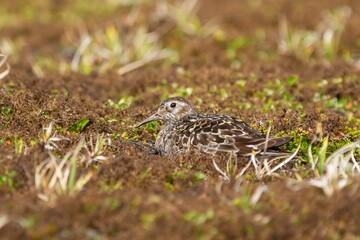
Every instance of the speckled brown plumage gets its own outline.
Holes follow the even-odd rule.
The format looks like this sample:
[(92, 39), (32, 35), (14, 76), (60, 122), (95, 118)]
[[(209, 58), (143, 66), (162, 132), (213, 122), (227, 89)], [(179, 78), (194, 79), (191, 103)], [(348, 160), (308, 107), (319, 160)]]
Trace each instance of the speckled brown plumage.
[(179, 97), (165, 99), (160, 105), (157, 112), (137, 125), (137, 127), (152, 121), (161, 121), (165, 124), (163, 128), (159, 133), (155, 145), (156, 151), (162, 155), (169, 156), (175, 156), (195, 148), (204, 152), (214, 154), (220, 152), (226, 152), (246, 156), (254, 153), (264, 153), (264, 149), (267, 147), (266, 154), (277, 155), (277, 147), (287, 143), (292, 137), (285, 137), (269, 138), (266, 145), (266, 136), (260, 133), (241, 120), (227, 115), (203, 114), (198, 114), (187, 101)]

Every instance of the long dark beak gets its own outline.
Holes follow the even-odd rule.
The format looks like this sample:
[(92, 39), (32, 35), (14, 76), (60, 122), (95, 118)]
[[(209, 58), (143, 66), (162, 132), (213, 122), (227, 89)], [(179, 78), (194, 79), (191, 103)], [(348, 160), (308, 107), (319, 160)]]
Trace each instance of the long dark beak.
[(160, 120), (159, 115), (156, 113), (151, 116), (147, 118), (138, 124), (136, 125), (136, 129), (137, 128), (149, 122)]

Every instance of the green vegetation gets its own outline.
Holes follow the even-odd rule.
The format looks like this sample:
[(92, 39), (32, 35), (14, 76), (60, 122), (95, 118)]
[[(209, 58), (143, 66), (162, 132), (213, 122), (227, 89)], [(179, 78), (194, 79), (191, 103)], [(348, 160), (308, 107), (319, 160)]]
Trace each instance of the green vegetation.
[(139, 181), (138, 179), (138, 184), (140, 184), (145, 181), (147, 176), (151, 173), (152, 169), (153, 168), (145, 168), (140, 172)]
[(175, 182), (177, 179), (181, 179), (184, 178), (185, 174), (182, 172), (175, 172), (171, 174), (166, 177), (165, 186), (169, 191), (174, 191), (175, 189), (175, 185), (174, 187)]
[(11, 106), (1, 106), (0, 110), (0, 114), (7, 119), (11, 119), (12, 118), (13, 110)]
[(1, 106), (0, 109), (0, 115), (2, 116), (2, 120), (1, 122), (3, 127), (8, 127), (10, 123), (12, 118), (13, 118), (13, 110), (12, 106)]
[(35, 186), (38, 191), (38, 197), (45, 201), (51, 201), (55, 200), (58, 196), (66, 194), (73, 194), (81, 190), (87, 182), (91, 179), (93, 172), (88, 170), (87, 173), (78, 173), (78, 166), (83, 160), (84, 162), (84, 157), (80, 155), (80, 151), (81, 151), (85, 144), (84, 139), (81, 139), (75, 147), (69, 151), (62, 157), (59, 158), (50, 152), (48, 154), (50, 156), (35, 167)]
[(229, 41), (227, 41), (226, 54), (227, 58), (231, 61), (231, 65), (234, 67), (239, 67), (241, 58), (245, 56), (241, 55), (239, 55), (240, 49), (245, 48), (252, 45), (253, 43), (253, 39), (250, 38), (245, 36), (241, 36)]
[(134, 97), (130, 96), (124, 96), (123, 98), (122, 96), (116, 104), (113, 100), (109, 99), (107, 103), (109, 106), (115, 108), (115, 109), (124, 110), (130, 107), (133, 101), (134, 101)]
[(280, 37), (279, 50), (282, 53), (292, 53), (302, 59), (308, 60), (317, 55), (320, 58), (328, 60), (333, 60), (338, 55), (340, 40), (346, 24), (352, 13), (352, 9), (347, 6), (343, 6), (332, 10), (323, 10), (323, 18), (316, 30), (309, 31), (301, 29), (294, 29), (288, 26), (287, 19), (284, 17), (280, 19), (279, 30)]
[(207, 176), (203, 173), (201, 172), (196, 172), (194, 177), (192, 181), (193, 183), (197, 183), (205, 180)]
[(146, 124), (146, 130), (147, 130), (152, 133), (157, 132), (160, 128), (160, 123), (156, 121), (152, 121), (154, 122), (150, 122)]
[[(264, 190), (265, 192), (264, 186), (259, 186), (254, 192), (251, 188), (251, 187), (244, 186), (241, 191), (242, 191), (239, 197), (234, 198), (232, 201), (232, 205), (243, 210), (245, 214), (246, 213), (250, 213), (257, 205), (256, 205), (263, 192)], [(259, 195), (258, 195), (256, 191), (258, 191)]]
[(14, 170), (8, 170), (8, 171), (4, 173), (6, 174), (0, 175), (0, 186), (6, 186), (12, 191), (13, 191), (17, 188), (18, 184), (16, 180), (14, 179), (16, 175), (16, 171)]
[(90, 124), (90, 120), (87, 118), (82, 118), (82, 119), (78, 121), (72, 125), (68, 128), (68, 131), (76, 133), (80, 133), (84, 131), (86, 127)]
[[(178, 96), (184, 97), (188, 97), (192, 94), (193, 90), (193, 88), (179, 85), (180, 84), (174, 83), (173, 83), (169, 85), (165, 79), (165, 84), (160, 88), (163, 90), (165, 90), (165, 92), (166, 93), (162, 94), (161, 98), (164, 99), (171, 97)], [(152, 90), (154, 91), (158, 91), (159, 89), (156, 88)]]
[(24, 151), (26, 147), (24, 142), (22, 138), (18, 137), (14, 137), (13, 141), (15, 150), (15, 154), (17, 155), (21, 155)]
[(200, 225), (206, 223), (204, 222), (209, 221), (211, 220), (215, 217), (215, 213), (213, 210), (209, 210), (204, 213), (199, 212), (195, 210), (189, 212), (184, 215), (184, 220), (188, 222), (190, 222), (196, 225)]

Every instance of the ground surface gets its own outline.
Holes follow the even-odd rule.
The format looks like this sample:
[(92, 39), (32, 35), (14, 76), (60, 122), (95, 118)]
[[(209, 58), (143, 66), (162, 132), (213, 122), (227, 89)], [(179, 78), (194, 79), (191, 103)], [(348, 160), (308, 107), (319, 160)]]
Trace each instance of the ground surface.
[[(297, 174), (305, 177), (303, 181), (316, 175), (310, 169), (308, 146), (317, 133), (319, 140), (314, 146), (314, 155), (320, 148), (326, 136), (330, 137), (326, 156), (348, 143), (360, 138), (360, 73), (354, 64), (360, 39), (360, 6), (357, 0), (305, 1), (222, 1), (199, 1), (191, 21), (196, 29), (181, 23), (181, 18), (168, 20), (169, 16), (154, 18), (156, 2), (122, 6), (96, 1), (86, 4), (70, 1), (51, 1), (41, 0), (31, 4), (20, 1), (10, 1), (4, 4), (0, 20), (1, 52), (10, 54), (8, 61), (12, 70), (0, 83), (0, 123), (0, 235), (2, 239), (169, 239), (231, 239), (238, 238), (261, 239), (360, 239), (360, 192), (358, 188), (359, 179), (355, 177), (348, 186), (328, 196), (321, 189), (308, 186), (296, 191), (289, 184), (288, 178), (295, 179)], [(270, 176), (257, 178), (252, 165), (243, 176), (229, 182), (223, 180), (212, 163), (212, 157), (195, 153), (173, 160), (150, 154), (144, 142), (154, 139), (161, 126), (157, 125), (135, 129), (133, 125), (153, 113), (162, 98), (176, 95), (186, 97), (199, 112), (231, 114), (245, 120), (255, 128), (265, 132), (270, 125), (272, 134), (289, 135), (295, 137), (285, 148), (292, 152), (301, 144), (297, 162), (277, 172), (283, 177)], [(108, 42), (112, 36), (109, 29), (122, 29), (118, 36), (130, 35), (134, 28), (131, 24), (144, 26), (150, 31), (165, 26), (166, 31), (161, 37), (162, 47), (171, 48), (177, 55), (176, 59), (155, 61), (122, 75), (117, 72), (120, 65), (113, 65), (103, 72), (99, 71), (97, 61), (90, 66), (90, 72), (68, 70), (79, 43), (79, 29), (86, 27), (89, 32), (108, 30)], [(52, 134), (67, 139), (56, 142), (57, 147), (52, 150), (54, 158), (60, 158), (76, 146), (83, 136), (87, 143), (103, 133), (112, 143), (100, 154), (108, 158), (98, 163), (76, 163), (76, 180), (83, 176), (92, 176), (80, 191), (70, 182), (62, 193), (56, 193), (44, 185), (36, 185), (36, 168), (50, 156), (41, 139), (41, 131), (54, 122)], [(292, 50), (279, 53), (279, 24), (286, 16), (288, 28), (295, 32), (318, 31), (328, 14), (336, 15), (342, 5), (352, 12), (338, 43), (328, 57), (320, 41), (309, 48), (299, 44)], [(72, 132), (70, 127), (84, 117), (90, 121), (84, 129)], [(130, 23), (128, 15), (140, 9), (136, 23)], [(221, 168), (225, 168), (227, 157), (214, 157)], [(256, 192), (264, 185), (267, 189), (255, 202)], [(239, 165), (244, 167), (250, 159), (239, 159)], [(61, 63), (68, 63), (62, 72)], [(86, 155), (86, 150), (82, 149), (80, 153)]]

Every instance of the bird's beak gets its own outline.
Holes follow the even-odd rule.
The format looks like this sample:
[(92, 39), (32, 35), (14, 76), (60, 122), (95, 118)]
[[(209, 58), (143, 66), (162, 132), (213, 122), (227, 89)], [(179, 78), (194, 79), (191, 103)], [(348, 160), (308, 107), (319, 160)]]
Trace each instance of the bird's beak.
[(151, 116), (147, 118), (138, 124), (136, 125), (136, 129), (137, 128), (149, 122), (156, 121), (160, 120), (160, 118), (158, 114), (159, 113), (156, 113)]

